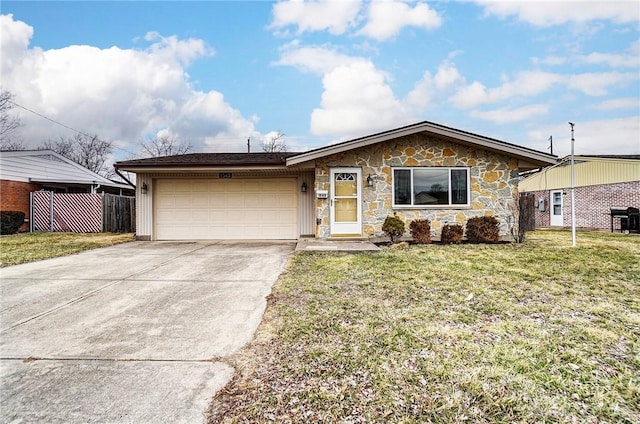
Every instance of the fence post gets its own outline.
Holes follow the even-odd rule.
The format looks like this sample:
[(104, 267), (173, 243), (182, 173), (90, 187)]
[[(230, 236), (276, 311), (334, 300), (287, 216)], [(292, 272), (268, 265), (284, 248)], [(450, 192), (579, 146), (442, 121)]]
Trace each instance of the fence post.
[(34, 204), (33, 206), (34, 200), (34, 193), (30, 191), (29, 196), (29, 232), (33, 232), (34, 211)]
[(52, 192), (49, 192), (50, 204), (50, 232), (54, 232), (55, 227), (54, 222), (54, 192), (50, 191)]

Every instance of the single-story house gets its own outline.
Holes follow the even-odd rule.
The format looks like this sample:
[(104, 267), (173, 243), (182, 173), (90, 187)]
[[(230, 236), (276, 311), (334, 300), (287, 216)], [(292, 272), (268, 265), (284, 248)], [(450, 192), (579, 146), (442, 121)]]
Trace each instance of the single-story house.
[(27, 150), (22, 151), (0, 151), (0, 211), (20, 211), (25, 213), (25, 223), (30, 219), (30, 192), (44, 190), (59, 193), (106, 193), (122, 195), (134, 195), (134, 188), (128, 184), (115, 182), (96, 173), (50, 150)]
[[(574, 174), (576, 227), (585, 228), (610, 230), (613, 222), (615, 229), (621, 229), (621, 222), (611, 217), (611, 209), (618, 210), (633, 208), (640, 208), (640, 155), (608, 155), (604, 156), (574, 156)], [(571, 174), (570, 157), (565, 157), (558, 163), (526, 177), (519, 184), (519, 191), (535, 194), (537, 207), (535, 213), (536, 227), (571, 227)]]
[(115, 163), (115, 169), (137, 173), (137, 238), (146, 240), (235, 239), (295, 239), (307, 236), (319, 238), (344, 237), (366, 238), (383, 236), (382, 225), (387, 216), (396, 213), (408, 223), (415, 218), (429, 218), (437, 238), (444, 223), (463, 223), (473, 216), (494, 215), (501, 223), (501, 232), (506, 237), (513, 222), (513, 205), (517, 190), (519, 172), (556, 163), (557, 158), (552, 155), (483, 136), (429, 122), (415, 124), (300, 153), (201, 153), (124, 161)]

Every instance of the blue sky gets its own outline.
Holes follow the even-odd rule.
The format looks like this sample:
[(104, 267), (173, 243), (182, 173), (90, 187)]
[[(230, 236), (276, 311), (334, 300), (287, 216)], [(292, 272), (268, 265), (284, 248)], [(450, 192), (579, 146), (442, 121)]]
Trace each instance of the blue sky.
[[(2, 88), (15, 94), (15, 102), (70, 127), (114, 141), (116, 161), (138, 155), (138, 143), (145, 138), (167, 134), (192, 143), (198, 151), (245, 151), (247, 138), (251, 138), (254, 151), (261, 151), (260, 142), (281, 130), (290, 151), (301, 151), (426, 120), (544, 151), (553, 135), (555, 153), (562, 156), (570, 153), (570, 121), (575, 123), (576, 154), (640, 154), (640, 2), (477, 1), (457, 2), (322, 0), (313, 2), (291, 1), (106, 2), (2, 1), (0, 13)], [(23, 123), (20, 135), (29, 147), (72, 134), (70, 130), (16, 107)]]

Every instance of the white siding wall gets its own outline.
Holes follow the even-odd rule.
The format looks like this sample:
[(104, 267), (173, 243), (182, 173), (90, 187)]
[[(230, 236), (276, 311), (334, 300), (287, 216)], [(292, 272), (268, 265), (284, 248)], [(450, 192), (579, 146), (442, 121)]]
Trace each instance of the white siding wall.
[[(153, 195), (154, 189), (152, 176), (148, 174), (143, 174), (141, 173), (136, 175), (136, 237), (140, 240), (151, 240), (153, 225)], [(141, 190), (143, 183), (147, 183), (148, 189), (147, 194), (142, 194)]]

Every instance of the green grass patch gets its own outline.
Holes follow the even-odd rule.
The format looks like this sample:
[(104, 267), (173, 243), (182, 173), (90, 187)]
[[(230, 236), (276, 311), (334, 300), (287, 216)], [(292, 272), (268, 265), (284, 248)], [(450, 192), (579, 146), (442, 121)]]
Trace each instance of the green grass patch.
[(84, 234), (74, 233), (46, 233), (35, 232), (31, 233), (23, 233), (12, 235), (4, 235), (0, 237), (0, 267), (8, 266), (76, 253), (86, 250), (132, 241), (134, 236), (129, 233), (88, 233)]
[(425, 245), (370, 254), (299, 252), (294, 255), (288, 269), (275, 285), (264, 320), (253, 343), (231, 359), (238, 372), (233, 382), (211, 402), (209, 422), (253, 422), (528, 423), (561, 422), (640, 423), (640, 237), (596, 232), (578, 232), (578, 247), (572, 248), (569, 232), (539, 231), (530, 234), (527, 243), (506, 245)]

